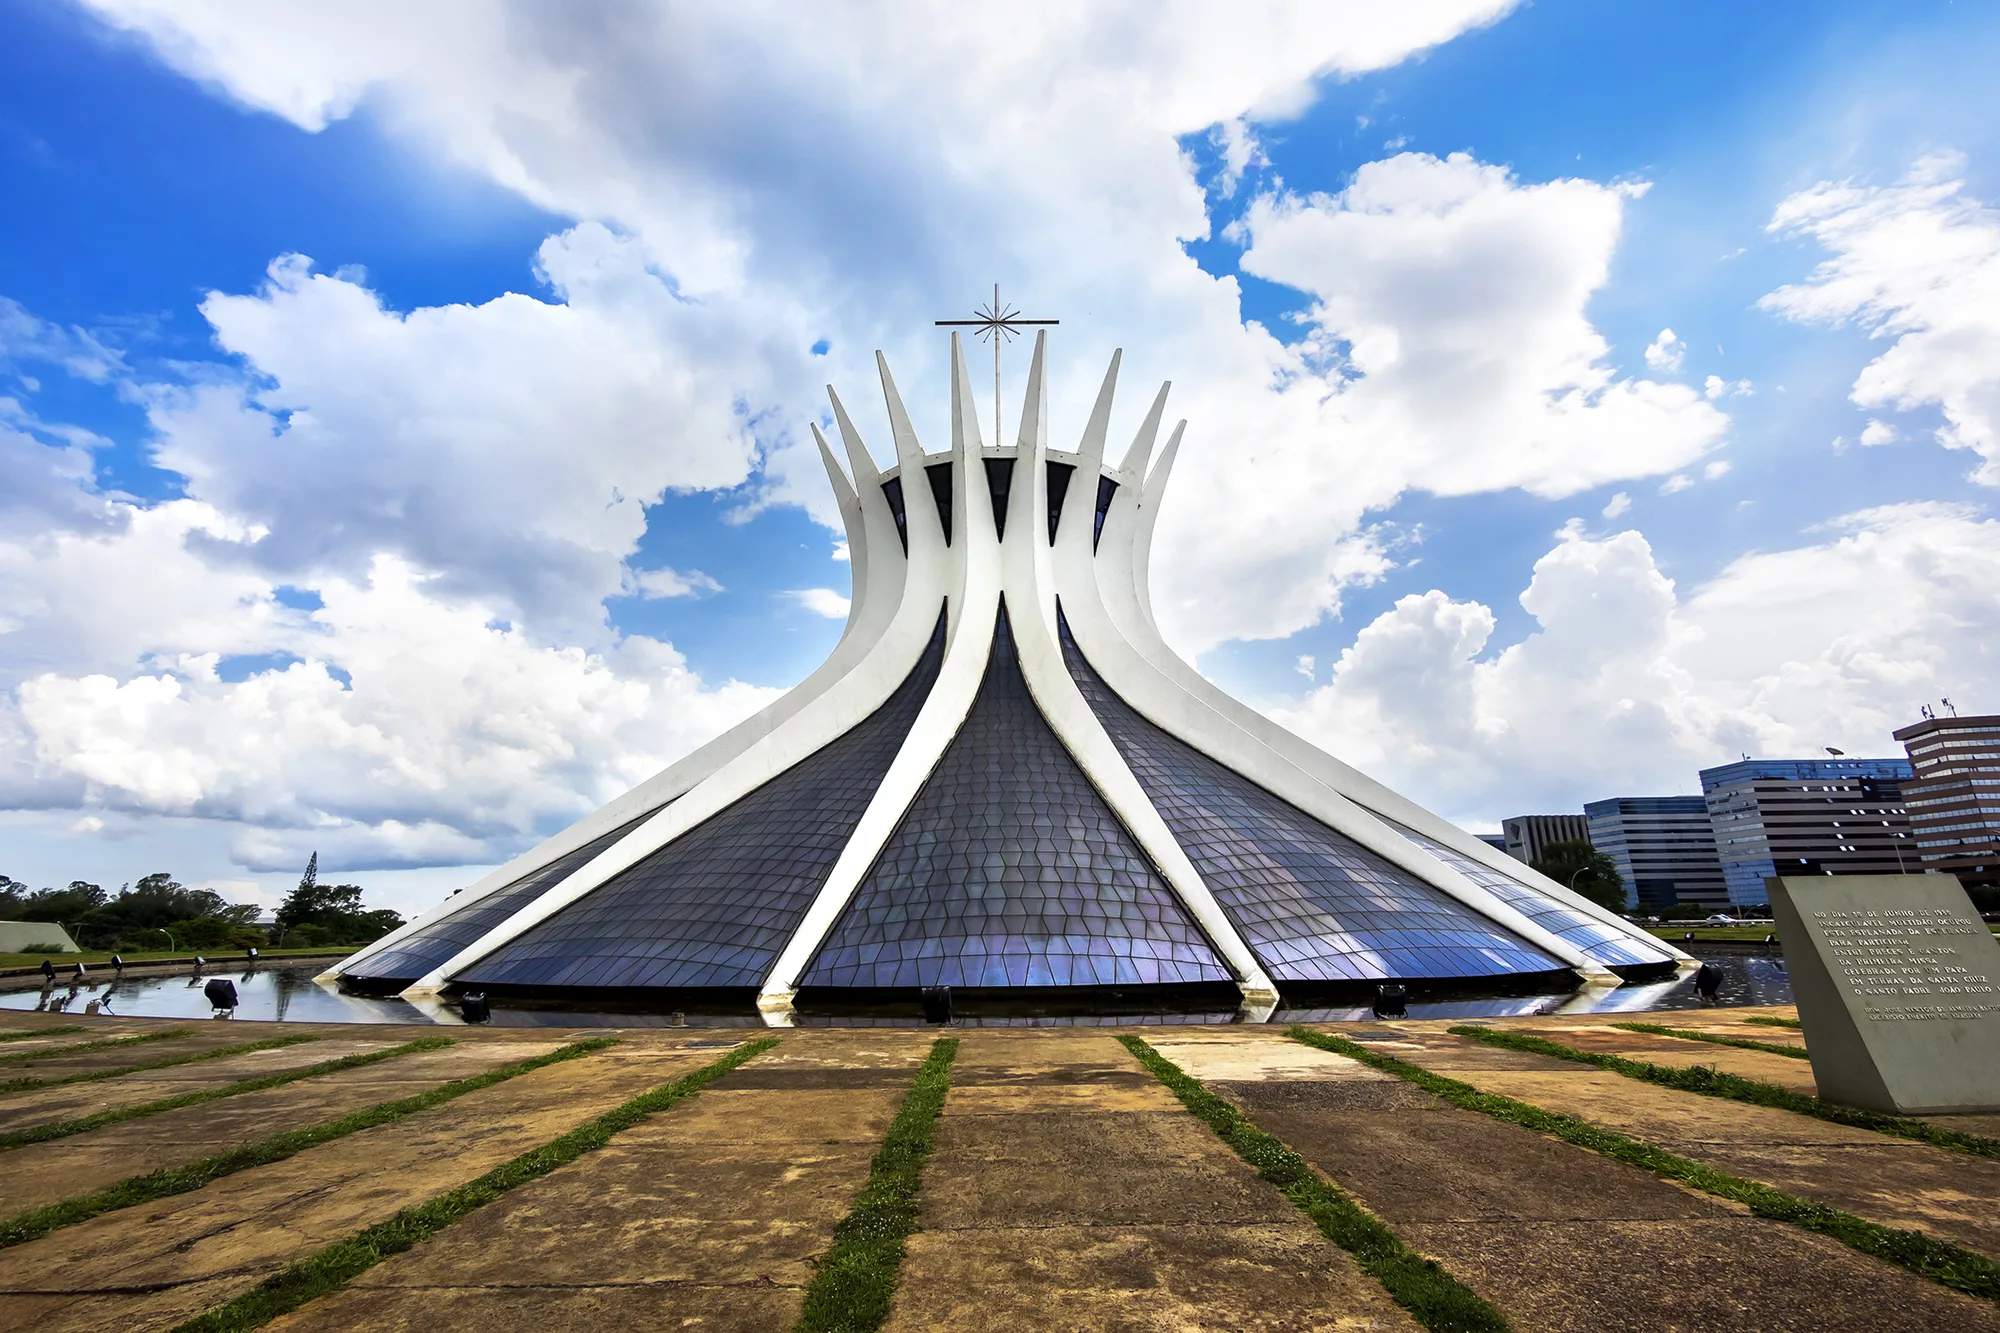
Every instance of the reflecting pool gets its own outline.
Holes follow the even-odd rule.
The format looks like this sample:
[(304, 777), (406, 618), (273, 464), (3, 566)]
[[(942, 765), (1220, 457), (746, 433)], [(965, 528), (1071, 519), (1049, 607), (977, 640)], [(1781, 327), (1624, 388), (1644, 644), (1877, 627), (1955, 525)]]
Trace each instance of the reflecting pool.
[[(155, 974), (116, 979), (108, 972), (91, 974), (76, 986), (59, 976), (55, 987), (0, 990), (0, 1008), (74, 1014), (101, 1013), (130, 1017), (209, 1019), (215, 1014), (204, 993), (206, 981), (220, 976), (234, 982), (239, 1002), (233, 1016), (241, 1020), (377, 1023), (462, 1023), (455, 1005), (351, 994), (313, 980), (323, 961), (308, 964), (210, 967), (201, 973)], [(1407, 1017), (1438, 1019), (1560, 1013), (1604, 1013), (1790, 1003), (1792, 995), (1782, 956), (1716, 953), (1702, 959), (1721, 974), (1717, 998), (1708, 1002), (1696, 990), (1692, 974), (1667, 981), (1603, 990), (1541, 995), (1411, 997)], [(640, 1009), (529, 1006), (495, 997), (490, 1004), (495, 1026), (759, 1026), (759, 1016), (751, 1009), (673, 1013)], [(1226, 1022), (1235, 1020), (1234, 1011), (1068, 1014), (973, 1002), (958, 1007), (960, 1026), (1095, 1025)], [(802, 1026), (917, 1026), (923, 1023), (912, 1004), (908, 1013), (890, 1011), (861, 1014), (800, 1014)], [(1375, 1015), (1362, 1004), (1320, 1008), (1280, 1007), (1270, 1021), (1367, 1021)]]

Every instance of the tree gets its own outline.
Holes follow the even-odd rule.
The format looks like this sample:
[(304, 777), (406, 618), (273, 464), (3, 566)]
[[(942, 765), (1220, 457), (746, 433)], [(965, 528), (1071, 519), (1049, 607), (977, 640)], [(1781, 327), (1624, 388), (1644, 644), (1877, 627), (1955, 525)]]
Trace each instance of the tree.
[(1612, 859), (1586, 841), (1577, 840), (1552, 843), (1544, 848), (1541, 858), (1532, 863), (1532, 868), (1595, 903), (1616, 912), (1624, 912), (1627, 903), (1625, 885)]
[(364, 910), (360, 885), (325, 885), (318, 883), (317, 856), (314, 852), (297, 888), (280, 904), (274, 921), (278, 942), (311, 945), (370, 942), (402, 924), (401, 916), (386, 909)]

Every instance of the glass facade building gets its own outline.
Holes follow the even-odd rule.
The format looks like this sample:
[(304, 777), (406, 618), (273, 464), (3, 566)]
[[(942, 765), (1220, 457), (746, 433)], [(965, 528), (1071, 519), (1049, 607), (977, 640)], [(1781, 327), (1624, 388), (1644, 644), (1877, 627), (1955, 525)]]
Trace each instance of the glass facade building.
[(1699, 772), (1730, 904), (1740, 907), (1768, 905), (1767, 877), (1821, 874), (1899, 874), (1919, 868), (1902, 788), (1914, 775), (1908, 760), (1831, 758), (1798, 760), (1745, 760)]

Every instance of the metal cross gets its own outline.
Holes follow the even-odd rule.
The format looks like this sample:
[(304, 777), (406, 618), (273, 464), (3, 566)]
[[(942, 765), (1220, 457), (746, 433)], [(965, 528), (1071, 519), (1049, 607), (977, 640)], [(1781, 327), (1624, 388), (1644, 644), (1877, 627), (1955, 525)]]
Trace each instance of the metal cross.
[(994, 350), (995, 408), (994, 446), (1002, 444), (1000, 353), (1002, 340), (1011, 340), (1023, 326), (1060, 324), (1058, 319), (1022, 319), (1017, 310), (1003, 306), (1000, 299), (999, 286), (996, 282), (991, 306), (975, 309), (975, 318), (967, 320), (940, 320), (934, 322), (936, 326), (970, 326), (978, 329), (977, 337), (991, 339)]

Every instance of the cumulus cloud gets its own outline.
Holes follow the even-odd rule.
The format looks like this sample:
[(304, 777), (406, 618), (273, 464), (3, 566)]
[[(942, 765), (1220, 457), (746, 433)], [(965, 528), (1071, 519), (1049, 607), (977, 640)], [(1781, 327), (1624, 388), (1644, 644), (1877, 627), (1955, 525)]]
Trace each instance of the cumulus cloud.
[(1574, 524), (1538, 563), (1520, 602), (1537, 624), (1525, 640), (1490, 654), (1494, 617), (1487, 607), (1436, 591), (1404, 598), (1362, 630), (1322, 687), (1279, 718), (1356, 764), (1467, 823), (1484, 823), (1529, 809), (1571, 809), (1598, 797), (1697, 791), (1696, 770), (1748, 754), (1812, 754), (1829, 743), (1854, 754), (1896, 754), (1889, 731), (1912, 720), (1919, 702), (1957, 688), (1970, 695), (2000, 691), (2000, 602), (2000, 524), (1965, 507), (1914, 503), (1847, 514), (1805, 546), (1741, 557), (1689, 592), (1661, 572), (1648, 541), (1636, 530), (1593, 539)]
[(1871, 419), (1859, 435), (1859, 443), (1865, 446), (1879, 446), (1896, 442), (1900, 437), (1899, 433), (1893, 426), (1878, 420)]
[[(808, 395), (826, 378), (842, 384), (878, 451), (886, 448), (867, 352), (886, 347), (929, 444), (945, 440), (939, 293), (978, 295), (997, 272), (1012, 298), (1066, 318), (1055, 348), (1053, 422), (1079, 427), (1112, 345), (1125, 344), (1128, 381), (1177, 375), (1190, 429), (1162, 523), (1156, 590), (1166, 631), (1184, 648), (1291, 633), (1338, 608), (1342, 589), (1382, 577), (1392, 557), (1368, 515), (1414, 487), (1452, 496), (1517, 487), (1548, 497), (1691, 469), (1722, 441), (1728, 418), (1696, 389), (1619, 374), (1589, 316), (1638, 185), (1524, 180), (1466, 155), (1401, 154), (1363, 166), (1338, 194), (1259, 197), (1241, 226), (1245, 270), (1309, 295), (1305, 324), (1284, 334), (1243, 322), (1235, 280), (1202, 272), (1185, 248), (1213, 224), (1183, 140), (1212, 135), (1231, 189), (1258, 163), (1258, 127), (1305, 109), (1319, 77), (1387, 66), (1507, 13), (1511, 0), (1396, 6), (1048, 6), (1027, 10), (617, 6), (592, 17), (466, 2), (283, 9), (220, 0), (94, 0), (90, 7), (204, 85), (312, 131), (360, 110), (384, 130), (578, 222), (540, 248), (540, 286), (473, 305), (393, 310), (357, 275), (282, 256), (257, 290), (214, 293), (202, 305), (227, 364), (173, 384), (128, 384), (148, 410), (157, 462), (186, 479), (186, 498), (146, 508), (95, 494), (81, 470), (91, 445), (27, 432), (58, 501), (83, 507), (0, 550), (18, 705), (0, 712), (5, 781), (26, 800), (231, 822), (248, 862), (275, 865), (316, 839), (389, 864), (496, 856), (738, 717), (761, 695), (695, 678), (669, 645), (612, 631), (606, 598), (701, 592), (693, 572), (632, 569), (648, 501), (671, 491), (730, 489), (836, 521), (817, 459), (791, 426), (822, 410)], [(1127, 437), (1148, 395), (1128, 390), (1115, 429)], [(801, 607), (836, 615), (831, 589), (799, 589)], [(301, 611), (279, 586), (317, 589), (324, 605)], [(406, 666), (387, 648), (403, 634), (421, 648)]]
[(1601, 511), (1601, 516), (1606, 519), (1616, 519), (1631, 509), (1631, 501), (1628, 493), (1620, 491), (1614, 494)]
[(1679, 371), (1684, 361), (1686, 345), (1670, 328), (1665, 328), (1645, 350), (1644, 358), (1648, 366), (1658, 372), (1669, 374)]
[(1921, 158), (1900, 182), (1887, 186), (1823, 182), (1782, 201), (1768, 226), (1774, 233), (1813, 239), (1830, 254), (1804, 282), (1780, 288), (1763, 298), (1762, 306), (1801, 323), (1854, 324), (1892, 345), (1863, 369), (1852, 386), (1851, 400), (1864, 409), (1937, 407), (1945, 420), (1934, 436), (1944, 447), (1973, 451), (1981, 460), (1971, 476), (1985, 485), (2000, 485), (2000, 211), (1965, 194), (1963, 155), (1944, 151)]
[(1246, 215), (1244, 270), (1311, 294), (1302, 347), (1261, 347), (1267, 390), (1216, 408), (1232, 417), (1234, 448), (1208, 446), (1210, 414), (1194, 418), (1201, 439), (1182, 459), (1183, 474), (1162, 512), (1155, 595), (1165, 632), (1182, 649), (1198, 653), (1224, 637), (1281, 637), (1338, 608), (1341, 587), (1381, 577), (1389, 562), (1364, 517), (1414, 487), (1449, 496), (1518, 487), (1546, 497), (1566, 496), (1610, 481), (1669, 473), (1718, 445), (1728, 419), (1685, 385), (1618, 377), (1605, 360), (1610, 347), (1588, 319), (1587, 302), (1605, 282), (1626, 204), (1644, 188), (1571, 180), (1531, 183), (1468, 156), (1406, 153), (1362, 166), (1338, 195), (1267, 194)]
[[(670, 646), (634, 636), (602, 654), (539, 642), (524, 630), (498, 628), (487, 607), (442, 602), (427, 588), (435, 579), (386, 554), (359, 581), (323, 580), (321, 609), (290, 613), (250, 576), (238, 576), (234, 634), (213, 637), (186, 623), (167, 627), (200, 644), (230, 639), (238, 650), (287, 651), (298, 660), (226, 682), (221, 652), (152, 649), (150, 669), (134, 674), (44, 672), (28, 675), (18, 687), (18, 721), (33, 745), (17, 804), (57, 803), (137, 814), (192, 816), (238, 826), (236, 856), (253, 870), (294, 865), (314, 846), (348, 867), (491, 861), (629, 787), (772, 696), (745, 685), (705, 686)], [(182, 538), (204, 514), (180, 514)], [(169, 526), (147, 511), (133, 527)]]
[(242, 375), (210, 374), (185, 387), (151, 386), (146, 392), (157, 463), (185, 477), (191, 493), (270, 532), (253, 553), (258, 567), (281, 580), (323, 570), (361, 578), (377, 554), (392, 552), (443, 578), (441, 591), (480, 598), (574, 635), (601, 618), (597, 603), (616, 592), (646, 522), (642, 506), (670, 490), (726, 488), (746, 482), (758, 455), (754, 433), (733, 399), (777, 400), (770, 369), (806, 360), (777, 339), (747, 340), (736, 326), (677, 298), (631, 240), (590, 222), (547, 240), (537, 259), (557, 301), (510, 293), (487, 302), (395, 312), (354, 278), (319, 273), (301, 255), (281, 258), (258, 293), (211, 293), (201, 305), (223, 350), (241, 359)]
[(851, 603), (848, 597), (833, 589), (817, 587), (787, 591), (786, 596), (808, 612), (828, 619), (845, 620), (850, 613)]
[(723, 588), (714, 578), (698, 570), (678, 571), (671, 568), (628, 571), (624, 591), (648, 599), (678, 598), (720, 592)]

